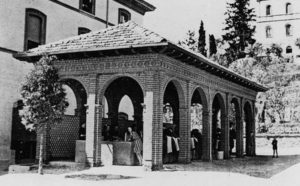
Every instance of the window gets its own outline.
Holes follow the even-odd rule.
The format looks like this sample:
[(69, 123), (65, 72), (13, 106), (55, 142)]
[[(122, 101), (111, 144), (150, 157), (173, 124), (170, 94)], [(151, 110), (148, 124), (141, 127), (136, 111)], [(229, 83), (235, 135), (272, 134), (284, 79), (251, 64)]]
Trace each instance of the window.
[(24, 46), (24, 50), (28, 50), (32, 48), (34, 48), (42, 44), (45, 44), (46, 28), (46, 15), (39, 11), (34, 9), (26, 9), (25, 26), (25, 33)]
[(131, 20), (131, 15), (127, 10), (123, 9), (119, 9), (119, 22), (118, 20), (119, 24), (121, 24)]
[(287, 3), (286, 6), (286, 14), (291, 14), (292, 12), (291, 7), (292, 9), (291, 4), (292, 3)]
[(80, 3), (79, 8), (82, 10), (91, 14), (95, 14), (95, 0), (80, 0)]
[(291, 36), (292, 34), (292, 30), (290, 29), (292, 29), (290, 24), (287, 24), (286, 27), (286, 36)]
[(89, 33), (91, 30), (87, 28), (83, 27), (79, 27), (78, 30), (78, 35)]
[(286, 51), (287, 54), (292, 53), (292, 47), (291, 46), (287, 46)]
[(267, 5), (266, 8), (266, 13), (267, 17), (269, 15), (271, 15), (271, 5)]
[(272, 30), (270, 26), (267, 26), (266, 29), (266, 38), (271, 38), (272, 37), (271, 33), (271, 29)]

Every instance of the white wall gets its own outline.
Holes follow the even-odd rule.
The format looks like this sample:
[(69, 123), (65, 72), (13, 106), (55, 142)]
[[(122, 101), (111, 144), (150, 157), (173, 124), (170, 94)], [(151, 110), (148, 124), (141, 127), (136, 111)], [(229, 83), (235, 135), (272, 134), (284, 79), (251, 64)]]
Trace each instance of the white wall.
[[(257, 41), (266, 45), (271, 45), (269, 44), (275, 43), (280, 44), (284, 51), (285, 52), (287, 46), (291, 46), (293, 49), (293, 54), (295, 62), (300, 62), (300, 58), (295, 57), (300, 54), (300, 50), (295, 44), (296, 39), (300, 37), (300, 0), (269, 0), (267, 1), (261, 1), (258, 6), (257, 11), (259, 16), (257, 19), (257, 27), (256, 31), (257, 31), (256, 35)], [(288, 24), (292, 25), (292, 36), (286, 36), (286, 31), (285, 26)], [(272, 30), (271, 35), (272, 33), (272, 38), (266, 38), (266, 27), (271, 25)], [(291, 3), (292, 7), (292, 14), (286, 14), (286, 3)], [(271, 15), (266, 17), (266, 9), (267, 5), (271, 5)]]
[[(33, 8), (42, 12), (47, 16), (46, 29), (46, 43), (55, 41), (69, 37), (74, 36), (78, 34), (78, 27), (85, 27), (91, 30), (99, 30), (105, 28), (105, 24), (82, 13), (71, 10), (49, 0), (0, 0), (0, 47), (17, 51), (23, 51), (24, 47), (25, 23), (25, 8)], [(13, 58), (11, 54), (0, 51), (0, 94), (2, 99), (0, 101), (0, 162), (9, 160), (10, 156), (11, 131), (12, 115), (12, 111), (13, 103), (20, 99), (20, 91), (21, 83), (32, 67), (32, 64), (19, 61)], [(132, 19), (137, 23), (142, 24), (143, 16), (119, 4), (112, 0), (110, 0), (110, 21), (116, 25), (118, 22), (118, 8), (122, 7), (128, 10), (132, 15)], [(105, 20), (106, 14), (106, 0), (96, 0), (96, 16), (97, 16)], [(79, 0), (59, 0), (76, 8), (79, 8)]]

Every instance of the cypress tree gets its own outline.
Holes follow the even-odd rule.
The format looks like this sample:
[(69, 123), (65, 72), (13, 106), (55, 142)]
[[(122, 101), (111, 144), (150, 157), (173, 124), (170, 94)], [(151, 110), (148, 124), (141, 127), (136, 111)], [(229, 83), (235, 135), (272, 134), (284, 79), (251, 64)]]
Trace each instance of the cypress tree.
[(217, 53), (217, 48), (215, 38), (213, 34), (211, 35), (209, 35), (209, 50), (210, 48), (209, 52), (209, 56), (213, 56), (212, 55)]
[(227, 16), (225, 20), (226, 27), (223, 29), (227, 32), (223, 36), (223, 40), (229, 44), (229, 48), (226, 49), (226, 55), (229, 63), (241, 58), (245, 57), (245, 49), (249, 44), (253, 44), (255, 41), (253, 37), (255, 30), (255, 26), (251, 25), (255, 20), (254, 8), (250, 8), (249, 5), (250, 0), (236, 0), (231, 3), (227, 3), (227, 12), (224, 14)]
[(205, 56), (207, 56), (207, 52), (205, 48), (206, 46), (206, 33), (205, 33), (203, 21), (201, 21), (199, 32), (198, 45), (198, 49), (201, 54)]

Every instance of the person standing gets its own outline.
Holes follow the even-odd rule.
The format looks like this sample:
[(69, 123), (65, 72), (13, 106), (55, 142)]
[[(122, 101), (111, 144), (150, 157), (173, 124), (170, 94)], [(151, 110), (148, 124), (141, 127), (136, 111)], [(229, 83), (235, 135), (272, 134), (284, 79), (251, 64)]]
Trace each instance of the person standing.
[(142, 152), (143, 146), (142, 141), (141, 139), (137, 133), (138, 132), (133, 131), (131, 127), (128, 127), (128, 129), (126, 133), (125, 134), (125, 141), (130, 141), (134, 143), (134, 149), (133, 149), (135, 154), (136, 154), (137, 157), (140, 165), (142, 165)]
[(273, 152), (273, 159), (274, 157), (278, 158), (278, 147), (277, 144), (278, 146), (278, 142), (276, 138), (277, 137), (275, 137), (272, 142)]

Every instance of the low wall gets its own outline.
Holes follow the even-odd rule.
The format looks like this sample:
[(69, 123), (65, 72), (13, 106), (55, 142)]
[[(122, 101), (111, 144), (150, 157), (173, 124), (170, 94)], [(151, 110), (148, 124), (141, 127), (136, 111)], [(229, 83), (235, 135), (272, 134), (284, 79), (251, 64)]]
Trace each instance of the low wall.
[(80, 119), (78, 116), (66, 115), (63, 118), (62, 123), (56, 125), (51, 127), (50, 134), (50, 146), (51, 158), (54, 159), (71, 159), (75, 158), (76, 141), (79, 137), (79, 133)]

